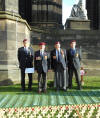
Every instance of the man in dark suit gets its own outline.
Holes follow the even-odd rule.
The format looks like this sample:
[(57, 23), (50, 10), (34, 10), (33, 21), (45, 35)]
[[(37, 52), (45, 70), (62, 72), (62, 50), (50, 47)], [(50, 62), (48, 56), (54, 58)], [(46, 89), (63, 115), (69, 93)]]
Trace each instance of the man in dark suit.
[(49, 68), (50, 68), (50, 62), (49, 55), (45, 50), (45, 45), (47, 45), (43, 42), (42, 41), (39, 45), (40, 50), (39, 50), (35, 52), (35, 56), (34, 60), (35, 70), (37, 71), (38, 75), (38, 91), (39, 93), (43, 92), (46, 93), (47, 85), (46, 81), (47, 77), (47, 73)]
[[(32, 48), (30, 47), (29, 46), (29, 41), (26, 39), (24, 39), (23, 42), (23, 47), (19, 48), (18, 51), (18, 56), (19, 66), (21, 70), (21, 81), (22, 91), (25, 91), (25, 69), (28, 68), (32, 68), (33, 67), (33, 63), (34, 53)], [(31, 88), (32, 84), (32, 73), (28, 73), (29, 80), (28, 89), (29, 90), (33, 89)]]
[(63, 89), (65, 92), (67, 90), (68, 84), (68, 79), (67, 64), (67, 57), (66, 50), (60, 48), (60, 42), (56, 42), (55, 47), (55, 49), (51, 51), (51, 68), (54, 70), (55, 74), (55, 80), (53, 81), (56, 81), (56, 86), (57, 92), (60, 88)]
[(81, 50), (77, 48), (76, 47), (76, 42), (74, 39), (73, 42), (72, 40), (70, 44), (70, 48), (67, 52), (68, 64), (69, 80), (69, 88), (72, 88), (72, 83), (73, 71), (75, 73), (76, 81), (78, 85), (78, 90), (82, 89), (81, 88), (80, 77), (80, 68), (81, 54)]

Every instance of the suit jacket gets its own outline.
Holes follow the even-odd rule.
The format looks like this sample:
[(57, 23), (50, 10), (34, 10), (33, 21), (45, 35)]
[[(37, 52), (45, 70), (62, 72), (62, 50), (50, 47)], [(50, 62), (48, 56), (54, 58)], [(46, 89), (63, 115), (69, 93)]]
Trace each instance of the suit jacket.
[[(63, 51), (63, 55), (61, 55), (60, 61), (57, 59), (56, 54), (56, 49), (55, 49), (51, 51), (51, 67), (55, 72), (58, 68), (60, 63), (62, 67), (62, 69), (66, 69), (67, 65), (67, 57), (66, 50), (62, 49), (61, 50)], [(55, 56), (55, 60), (54, 58)]]
[(74, 66), (77, 70), (78, 69), (80, 68), (80, 63), (82, 56), (81, 58), (82, 54), (81, 56), (81, 50), (77, 48), (76, 49), (75, 53), (76, 54), (72, 55), (71, 50), (70, 48), (67, 52), (68, 66), (70, 68)]
[(41, 50), (39, 50), (35, 52), (35, 56), (34, 60), (35, 70), (37, 70), (38, 73), (42, 73), (44, 71), (46, 73), (47, 73), (49, 68), (50, 68), (50, 61), (49, 52), (48, 54), (45, 50), (43, 56), (41, 56), (40, 51)]
[(29, 68), (33, 67), (33, 66), (34, 52), (32, 48), (30, 47), (28, 48), (28, 52), (25, 51), (24, 47), (22, 47), (18, 49), (18, 55), (19, 67), (22, 69)]

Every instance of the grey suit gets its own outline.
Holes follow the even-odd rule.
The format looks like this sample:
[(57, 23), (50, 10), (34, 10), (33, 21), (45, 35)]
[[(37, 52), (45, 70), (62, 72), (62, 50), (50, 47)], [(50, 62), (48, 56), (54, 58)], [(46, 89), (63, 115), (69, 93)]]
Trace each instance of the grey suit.
[(74, 50), (70, 49), (67, 51), (68, 62), (68, 66), (69, 78), (69, 88), (72, 88), (72, 83), (73, 71), (75, 73), (76, 81), (78, 85), (78, 89), (81, 89), (80, 76), (80, 63), (82, 54), (81, 56), (81, 50), (76, 48), (75, 52), (73, 53), (72, 51)]
[[(58, 59), (57, 51), (55, 48), (52, 52), (51, 50), (51, 68), (54, 70), (55, 74), (55, 81), (57, 90), (59, 90), (61, 88), (65, 90), (66, 90), (66, 89), (68, 86), (68, 80), (67, 65), (67, 59), (66, 50), (62, 49), (60, 49), (63, 51), (63, 55), (62, 55), (60, 50), (60, 56)], [(56, 57), (54, 60), (54, 55)]]
[(39, 91), (43, 91), (46, 90), (47, 86), (46, 81), (47, 76), (46, 78), (48, 70), (50, 67), (50, 62), (49, 55), (45, 50), (42, 56), (40, 53), (40, 50), (39, 50), (35, 52), (35, 59), (34, 60), (35, 70), (37, 70), (38, 76), (38, 87)]

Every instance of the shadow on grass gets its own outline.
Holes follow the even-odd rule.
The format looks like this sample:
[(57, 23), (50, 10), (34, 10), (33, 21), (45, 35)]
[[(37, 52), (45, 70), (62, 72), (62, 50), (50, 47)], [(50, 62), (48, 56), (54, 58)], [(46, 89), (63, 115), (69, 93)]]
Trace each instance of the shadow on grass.
[[(53, 95), (55, 95), (66, 96), (64, 95), (71, 96), (69, 95), (74, 96), (88, 96), (87, 93), (89, 93), (89, 95), (94, 96), (95, 96), (95, 95), (100, 97), (100, 91), (97, 90), (100, 89), (100, 87), (88, 86), (83, 86), (81, 91), (77, 90), (77, 86), (75, 84), (72, 89), (67, 89), (69, 90), (65, 92), (61, 90), (59, 92), (55, 91), (57, 90), (53, 87), (54, 85), (53, 81), (51, 81), (49, 82), (48, 83), (47, 93), (46, 94), (42, 93), (40, 94), (43, 95), (50, 95), (48, 96)], [(21, 85), (19, 84), (8, 86), (0, 86), (0, 92), (3, 93), (11, 93), (15, 94), (13, 93), (17, 94), (30, 95), (28, 94), (32, 95), (31, 94), (37, 95), (38, 94), (39, 96), (38, 91), (38, 83), (33, 83), (32, 87), (32, 91), (28, 91), (28, 84), (26, 84), (26, 89), (24, 93), (21, 89)], [(95, 90), (95, 94), (94, 92), (94, 91), (91, 90)]]
[(100, 87), (94, 86), (90, 85), (92, 86), (84, 86), (82, 87), (84, 91), (85, 90), (93, 90), (100, 89)]
[(51, 96), (54, 97), (60, 96), (61, 97), (67, 96), (68, 98), (68, 96), (71, 97), (72, 96), (73, 97), (77, 97), (75, 96), (80, 97), (97, 97), (99, 100), (100, 102), (100, 91), (96, 90), (97, 91), (86, 91), (80, 90), (82, 91), (76, 90), (69, 90), (65, 92), (61, 90), (60, 91), (56, 91), (53, 89), (49, 90), (47, 90), (47, 93), (43, 93), (39, 94), (37, 91), (37, 90), (30, 92), (27, 91), (23, 92), (16, 92), (17, 95), (26, 95), (24, 96), (28, 95), (32, 95), (37, 96), (35, 95), (42, 97), (44, 97), (44, 100), (46, 96), (51, 97)]
[(32, 90), (32, 91), (25, 90), (27, 91), (23, 92), (22, 92), (20, 88), (10, 88), (8, 92), (7, 88), (6, 90), (1, 89), (0, 91), (2, 95), (2, 93), (6, 94), (10, 94), (15, 95), (15, 94), (20, 95), (25, 95), (23, 96), (30, 95), (28, 96), (32, 95), (37, 96), (35, 95), (42, 96), (55, 96), (53, 97), (57, 96), (55, 97), (60, 96), (71, 96), (75, 97), (73, 96), (82, 97), (98, 97), (100, 101), (100, 91), (99, 90), (89, 91), (91, 90), (84, 91), (86, 90), (80, 90), (72, 89), (65, 92), (61, 90), (57, 91), (55, 89), (51, 88), (47, 89), (47, 93), (43, 93), (39, 94), (38, 92), (38, 88), (37, 87), (33, 87)]
[[(16, 93), (17, 92), (22, 92), (20, 93), (24, 92), (21, 90), (21, 85), (19, 84), (15, 84), (17, 85), (5, 86), (0, 86), (0, 92), (8, 92), (8, 93), (12, 92)], [(37, 91), (38, 87), (37, 89), (38, 84), (36, 83), (35, 82), (32, 86), (32, 91), (31, 92), (35, 91), (36, 93)], [(25, 92), (29, 92), (28, 89), (28, 84), (26, 84), (25, 87)]]

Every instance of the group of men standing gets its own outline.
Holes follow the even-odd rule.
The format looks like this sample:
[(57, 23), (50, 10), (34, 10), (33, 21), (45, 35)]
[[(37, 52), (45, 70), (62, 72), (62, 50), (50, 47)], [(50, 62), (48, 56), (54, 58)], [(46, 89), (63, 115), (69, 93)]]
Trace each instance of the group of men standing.
[[(54, 83), (57, 91), (59, 91), (61, 89), (65, 91), (67, 91), (67, 88), (71, 89), (72, 87), (72, 82), (73, 72), (75, 73), (76, 81), (78, 85), (78, 89), (80, 90), (81, 89), (80, 76), (80, 69), (81, 53), (80, 49), (76, 48), (76, 42), (75, 40), (71, 41), (70, 45), (70, 49), (66, 50), (67, 49), (62, 49), (61, 46), (60, 42), (56, 42), (54, 46), (54, 50), (50, 51), (52, 52), (47, 52), (45, 49), (46, 42), (41, 42), (39, 45), (39, 50), (34, 53), (33, 49), (30, 46), (29, 48), (29, 43), (27, 39), (25, 39), (24, 38), (23, 43), (24, 46), (18, 49), (18, 54), (19, 66), (21, 70), (21, 82), (22, 90), (25, 91), (25, 69), (28, 68), (32, 68), (33, 66), (33, 60), (34, 62), (34, 66), (35, 70), (38, 74), (38, 91), (39, 93), (43, 92), (46, 93), (47, 87), (47, 72), (52, 71), (50, 70), (54, 71)], [(28, 73), (29, 79), (28, 89), (31, 90), (32, 90), (32, 73)]]

